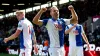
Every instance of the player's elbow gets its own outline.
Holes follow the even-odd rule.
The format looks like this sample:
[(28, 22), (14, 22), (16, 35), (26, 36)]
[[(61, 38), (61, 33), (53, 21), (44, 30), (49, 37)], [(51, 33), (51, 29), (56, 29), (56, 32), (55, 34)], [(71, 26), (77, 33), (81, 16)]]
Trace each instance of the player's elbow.
[(34, 17), (32, 22), (37, 25), (39, 22), (40, 21), (36, 18), (35, 19)]
[(14, 38), (17, 38), (18, 36), (18, 34), (14, 34)]
[(38, 21), (34, 21), (33, 19), (33, 23), (37, 25), (40, 25), (40, 22)]
[(35, 24), (37, 23), (36, 19), (34, 17), (32, 22)]

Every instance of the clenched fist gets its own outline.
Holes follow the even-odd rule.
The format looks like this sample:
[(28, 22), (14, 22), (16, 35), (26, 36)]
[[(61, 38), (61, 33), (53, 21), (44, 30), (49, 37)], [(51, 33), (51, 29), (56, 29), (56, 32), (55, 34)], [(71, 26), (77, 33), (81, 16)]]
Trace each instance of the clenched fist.
[(6, 43), (10, 40), (8, 38), (4, 38), (4, 42)]
[(44, 12), (48, 11), (47, 10), (47, 8), (43, 8), (39, 11)]
[(38, 51), (38, 48), (35, 44), (34, 46), (34, 51), (37, 55)]
[(70, 10), (75, 8), (71, 5), (69, 5), (68, 8)]

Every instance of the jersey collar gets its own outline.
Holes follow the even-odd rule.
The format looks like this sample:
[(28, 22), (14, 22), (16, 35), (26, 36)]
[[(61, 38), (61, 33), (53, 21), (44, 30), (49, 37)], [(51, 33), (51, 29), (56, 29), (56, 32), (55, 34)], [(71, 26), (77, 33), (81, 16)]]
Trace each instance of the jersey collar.
[[(53, 21), (56, 21), (56, 19), (52, 18)], [(59, 19), (58, 17), (57, 22)]]

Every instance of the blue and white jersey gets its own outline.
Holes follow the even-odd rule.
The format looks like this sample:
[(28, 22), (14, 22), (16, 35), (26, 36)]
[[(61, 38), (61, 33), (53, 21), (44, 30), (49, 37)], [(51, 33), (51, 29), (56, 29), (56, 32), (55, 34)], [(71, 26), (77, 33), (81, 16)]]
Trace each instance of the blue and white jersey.
[(20, 37), (20, 48), (32, 48), (32, 36), (34, 32), (32, 23), (28, 20), (25, 18), (23, 18), (23, 19), (19, 21), (17, 29), (20, 30), (21, 30)]
[[(72, 46), (83, 46), (82, 36), (82, 32), (83, 34), (84, 32), (82, 25), (77, 24), (77, 26), (72, 29), (69, 33), (69, 45)], [(73, 24), (68, 25), (66, 26), (66, 30), (67, 30), (73, 26)]]
[(52, 18), (50, 19), (44, 19), (43, 21), (43, 25), (45, 25), (48, 31), (48, 33), (50, 41), (50, 47), (59, 47), (63, 46), (64, 42), (64, 35), (65, 27), (66, 21), (68, 23), (69, 22), (70, 24), (69, 20), (70, 22), (69, 18), (67, 21), (67, 19), (63, 20), (62, 18), (57, 19), (59, 20), (55, 20)]

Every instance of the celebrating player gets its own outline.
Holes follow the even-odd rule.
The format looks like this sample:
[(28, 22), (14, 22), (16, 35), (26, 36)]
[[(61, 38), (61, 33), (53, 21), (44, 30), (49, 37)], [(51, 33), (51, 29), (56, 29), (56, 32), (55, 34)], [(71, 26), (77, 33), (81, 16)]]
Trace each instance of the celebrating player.
[(89, 49), (89, 43), (87, 38), (84, 32), (82, 25), (78, 24), (78, 18), (77, 20), (73, 20), (69, 21), (71, 22), (71, 24), (66, 26), (65, 34), (69, 34), (69, 54), (67, 55), (72, 56), (84, 56), (83, 53), (83, 44), (82, 37), (87, 44)]
[(64, 56), (65, 55), (64, 52), (65, 54), (64, 49), (64, 45), (63, 47), (64, 43), (64, 35), (65, 25), (71, 22), (69, 21), (72, 20), (76, 20), (77, 18), (77, 16), (72, 5), (71, 5), (67, 7), (69, 8), (68, 9), (71, 11), (72, 15), (72, 19), (67, 20), (69, 19), (67, 19), (59, 18), (59, 11), (57, 7), (55, 6), (51, 7), (50, 14), (52, 18), (41, 20), (40, 19), (41, 15), (45, 12), (46, 12), (47, 8), (42, 8), (33, 19), (33, 23), (37, 24), (38, 25), (45, 25), (48, 31), (48, 33), (50, 40), (50, 45), (49, 52), (50, 56)]
[[(31, 56), (32, 46), (32, 40), (33, 38), (35, 45), (36, 43), (36, 39), (35, 34), (32, 23), (26, 18), (25, 17), (25, 12), (23, 11), (16, 11), (16, 16), (19, 22), (18, 25), (16, 32), (7, 38), (4, 39), (5, 44), (6, 43), (10, 40), (12, 40), (16, 38), (20, 35), (20, 52), (19, 56)], [(35, 47), (35, 49), (36, 49), (36, 48)]]

